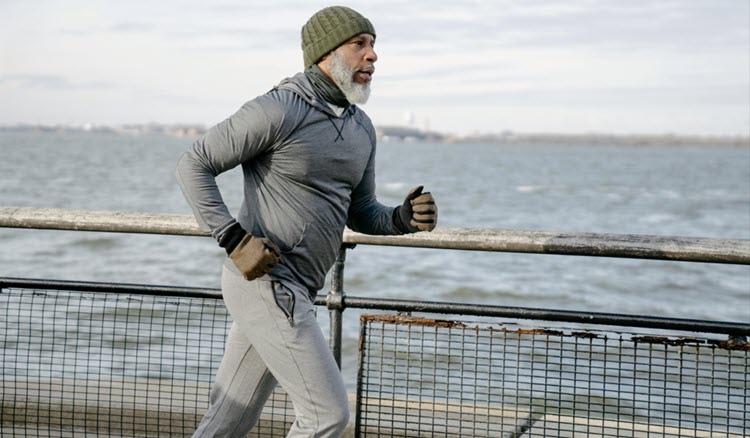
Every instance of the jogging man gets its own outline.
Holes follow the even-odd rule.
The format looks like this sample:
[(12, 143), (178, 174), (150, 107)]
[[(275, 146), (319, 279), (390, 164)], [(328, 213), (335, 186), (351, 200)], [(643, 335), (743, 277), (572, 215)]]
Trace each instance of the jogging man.
[[(392, 235), (434, 230), (437, 222), (437, 208), (431, 194), (418, 187), (409, 192), (402, 205), (394, 208), (381, 205), (375, 197), (375, 132), (370, 120), (357, 105), (366, 103), (377, 58), (374, 48), (376, 33), (370, 21), (354, 10), (344, 7), (328, 7), (314, 14), (301, 30), (305, 71), (283, 81), (266, 94), (247, 102), (235, 114), (212, 128), (183, 155), (177, 165), (177, 180), (201, 228), (211, 233), (228, 254), (222, 276), (222, 296), (234, 321), (228, 336), (225, 353), (210, 395), (210, 406), (193, 437), (244, 437), (257, 422), (264, 404), (278, 381), (293, 402), (297, 417), (287, 437), (340, 437), (349, 417), (347, 396), (342, 378), (316, 320), (312, 303), (337, 255), (345, 226), (366, 234)], [(237, 217), (230, 215), (215, 182), (216, 175), (241, 165), (244, 178), (244, 199)]]

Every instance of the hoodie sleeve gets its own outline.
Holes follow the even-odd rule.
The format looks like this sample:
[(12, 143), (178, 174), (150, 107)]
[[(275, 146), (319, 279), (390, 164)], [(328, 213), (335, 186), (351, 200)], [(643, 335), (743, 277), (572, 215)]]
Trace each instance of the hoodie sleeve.
[(199, 226), (202, 230), (211, 232), (214, 238), (220, 241), (225, 231), (236, 223), (224, 202), (214, 178), (220, 174), (269, 151), (276, 141), (283, 118), (283, 113), (278, 102), (265, 96), (261, 96), (243, 105), (235, 114), (213, 127), (184, 153), (177, 163), (176, 174), (177, 181), (188, 203), (191, 207)]
[(395, 207), (386, 207), (377, 200), (375, 193), (375, 137), (374, 132), (370, 131), (370, 136), (373, 147), (362, 179), (352, 192), (347, 224), (350, 229), (357, 232), (374, 235), (393, 235), (402, 234), (395, 226), (392, 219)]

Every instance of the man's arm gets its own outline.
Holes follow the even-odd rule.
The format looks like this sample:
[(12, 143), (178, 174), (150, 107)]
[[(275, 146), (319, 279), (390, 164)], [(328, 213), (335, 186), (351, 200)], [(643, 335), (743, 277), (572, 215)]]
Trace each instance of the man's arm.
[[(414, 187), (407, 195), (402, 205), (394, 208), (384, 206), (378, 202), (375, 193), (375, 172), (374, 168), (375, 154), (375, 147), (372, 152), (362, 179), (351, 195), (351, 203), (348, 214), (347, 226), (354, 231), (374, 235), (395, 235), (408, 234), (423, 231), (431, 231), (437, 226), (437, 206), (431, 193), (427, 192), (422, 193), (423, 186)], [(375, 146), (375, 134), (371, 134), (371, 140)]]
[(216, 176), (269, 150), (277, 139), (283, 115), (275, 100), (262, 97), (247, 103), (235, 114), (212, 128), (185, 153), (178, 162), (176, 171), (177, 181), (196, 218), (201, 229), (211, 232), (213, 236), (226, 251), (234, 263), (249, 281), (268, 273), (280, 260), (279, 249), (266, 237), (257, 237), (247, 233), (230, 213), (224, 202), (215, 180)]
[(211, 232), (214, 238), (220, 243), (226, 231), (236, 223), (224, 202), (215, 180), (216, 176), (267, 151), (276, 139), (279, 126), (278, 108), (273, 105), (273, 101), (261, 97), (245, 104), (233, 115), (210, 129), (203, 137), (195, 142), (179, 159), (176, 170), (177, 181), (202, 230)]
[(403, 234), (395, 225), (393, 219), (395, 209), (392, 207), (386, 207), (377, 200), (375, 193), (375, 177), (374, 164), (375, 152), (374, 148), (360, 183), (353, 190), (351, 197), (351, 203), (348, 214), (347, 226), (354, 231), (366, 234), (379, 235), (392, 235)]

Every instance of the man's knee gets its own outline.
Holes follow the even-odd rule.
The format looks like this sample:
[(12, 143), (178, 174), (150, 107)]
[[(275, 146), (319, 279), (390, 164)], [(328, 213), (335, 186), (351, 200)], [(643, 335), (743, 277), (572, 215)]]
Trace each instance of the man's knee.
[(341, 425), (342, 429), (346, 427), (350, 419), (350, 412), (348, 407), (348, 403), (336, 410), (335, 420), (337, 424)]
[[(305, 431), (312, 432), (311, 435), (317, 437), (340, 437), (349, 422), (350, 416), (347, 398), (336, 397), (319, 404), (312, 415), (308, 416), (303, 415), (297, 418), (299, 429)], [(293, 433), (289, 436), (296, 436)]]
[(320, 419), (320, 436), (335, 436), (339, 437), (346, 427), (350, 419), (350, 414), (347, 403), (342, 404), (344, 405), (331, 406), (325, 410)]

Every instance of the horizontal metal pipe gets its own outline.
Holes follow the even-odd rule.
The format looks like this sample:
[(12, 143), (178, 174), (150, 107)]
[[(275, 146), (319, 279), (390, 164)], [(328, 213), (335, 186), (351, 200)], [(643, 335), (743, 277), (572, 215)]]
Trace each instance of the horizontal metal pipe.
[[(616, 234), (572, 233), (491, 229), (439, 227), (431, 233), (420, 233), (403, 236), (373, 236), (356, 233), (347, 229), (344, 233), (344, 243), (427, 248), (525, 253), (612, 257), (734, 264), (750, 264), (750, 240)], [(157, 234), (203, 236), (210, 234), (199, 229), (193, 217), (189, 215), (102, 211), (89, 211), (58, 209), (45, 209), (22, 207), (0, 207), (0, 227)]]
[(176, 235), (207, 236), (211, 234), (199, 229), (194, 218), (189, 215), (134, 212), (74, 210), (50, 208), (6, 207), (0, 207), (0, 227), (88, 231), (135, 233)]
[[(343, 309), (367, 309), (383, 311), (417, 312), (488, 317), (501, 317), (515, 319), (539, 320), (613, 326), (669, 329), (695, 332), (750, 336), (750, 324), (746, 323), (668, 318), (633, 315), (501, 306), (437, 302), (357, 297), (347, 295), (343, 299)], [(34, 279), (12, 278), (0, 278), (0, 289), (7, 288), (35, 289), (57, 291), (115, 292), (137, 294), (221, 299), (221, 291), (214, 289), (208, 289), (166, 286)], [(319, 295), (314, 302), (319, 306), (326, 306), (325, 295)]]
[(516, 307), (468, 304), (387, 299), (356, 297), (347, 295), (344, 299), (346, 308), (369, 309), (403, 312), (418, 312), (477, 316), (579, 323), (598, 325), (665, 329), (707, 333), (716, 333), (746, 336), (750, 336), (750, 324), (745, 323), (668, 318), (634, 315), (587, 312)]
[(162, 286), (134, 284), (54, 280), (0, 277), (0, 288), (16, 288), (42, 290), (86, 292), (125, 293), (144, 295), (169, 296), (196, 298), (222, 299), (221, 290), (205, 288), (195, 288), (175, 286)]
[(505, 252), (547, 254), (646, 259), (729, 264), (750, 264), (750, 240), (740, 240), (644, 235), (577, 233), (491, 229), (438, 228), (434, 232), (395, 237), (385, 236), (371, 236), (354, 233), (345, 234), (345, 242), (350, 243), (412, 247), (454, 249)]

